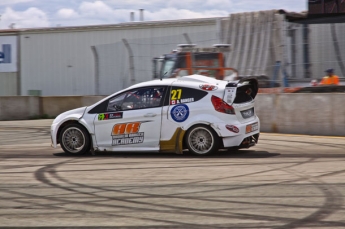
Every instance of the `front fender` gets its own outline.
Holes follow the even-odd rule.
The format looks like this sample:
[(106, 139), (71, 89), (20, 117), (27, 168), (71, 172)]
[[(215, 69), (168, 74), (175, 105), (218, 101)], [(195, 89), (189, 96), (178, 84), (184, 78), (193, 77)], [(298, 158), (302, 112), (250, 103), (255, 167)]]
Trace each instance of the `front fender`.
[(83, 108), (79, 108), (65, 112), (56, 117), (53, 122), (51, 126), (51, 133), (52, 147), (56, 148), (57, 146), (57, 137), (58, 131), (63, 123), (67, 122), (68, 121), (78, 121), (79, 123), (79, 120), (83, 115), (86, 109), (86, 107), (81, 107)]

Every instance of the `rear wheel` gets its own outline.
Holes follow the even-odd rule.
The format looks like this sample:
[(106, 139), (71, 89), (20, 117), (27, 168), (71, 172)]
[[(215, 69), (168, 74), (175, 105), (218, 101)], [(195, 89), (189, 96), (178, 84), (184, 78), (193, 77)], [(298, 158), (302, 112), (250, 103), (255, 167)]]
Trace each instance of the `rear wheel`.
[(196, 155), (207, 155), (215, 152), (218, 151), (219, 147), (219, 143), (220, 141), (218, 136), (215, 132), (214, 130), (207, 126), (201, 125), (197, 125), (192, 127), (186, 132), (185, 143), (190, 152)]
[(64, 127), (61, 132), (60, 139), (60, 144), (63, 150), (67, 153), (73, 155), (81, 155), (89, 151), (91, 147), (91, 143), (89, 134), (85, 128), (79, 124), (73, 123), (75, 124), (69, 124)]

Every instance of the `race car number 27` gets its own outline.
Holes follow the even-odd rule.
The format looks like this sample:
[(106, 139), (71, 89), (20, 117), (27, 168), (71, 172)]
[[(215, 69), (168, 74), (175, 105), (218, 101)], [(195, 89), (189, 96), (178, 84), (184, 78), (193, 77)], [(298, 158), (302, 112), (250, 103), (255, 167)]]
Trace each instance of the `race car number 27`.
[(179, 100), (181, 98), (182, 94), (182, 89), (174, 89), (176, 90), (172, 90), (171, 93), (171, 100)]

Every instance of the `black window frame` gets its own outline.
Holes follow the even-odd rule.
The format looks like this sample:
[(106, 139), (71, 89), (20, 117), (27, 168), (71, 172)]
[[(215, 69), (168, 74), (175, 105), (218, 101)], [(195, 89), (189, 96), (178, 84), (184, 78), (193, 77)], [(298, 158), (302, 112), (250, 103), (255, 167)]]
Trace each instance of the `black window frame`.
[[(191, 103), (197, 102), (201, 100), (208, 95), (209, 92), (198, 88), (191, 87), (185, 86), (180, 86), (172, 85), (170, 86), (169, 87), (169, 93), (165, 94), (167, 95), (166, 98), (164, 106), (166, 105), (170, 105), (171, 97), (171, 93), (174, 87), (175, 88), (179, 88), (187, 90), (194, 90), (200, 92), (200, 94), (204, 94), (201, 96), (200, 95), (192, 102), (188, 102)], [(191, 97), (187, 97), (185, 98), (189, 98)], [(183, 99), (182, 97), (180, 100)]]
[[(168, 94), (167, 92), (169, 88), (165, 85), (152, 85), (154, 86), (149, 86), (134, 88), (129, 89), (111, 97), (99, 104), (95, 107), (91, 109), (88, 113), (91, 114), (107, 113), (116, 112), (123, 112), (137, 110), (154, 108), (161, 107), (165, 104), (165, 101)], [(158, 106), (150, 107), (137, 108), (125, 110), (112, 111), (108, 111), (108, 106), (110, 101), (124, 94), (128, 94), (128, 92), (140, 90), (145, 89), (147, 88), (164, 88), (163, 94), (160, 102)], [(126, 95), (125, 99), (127, 97)]]

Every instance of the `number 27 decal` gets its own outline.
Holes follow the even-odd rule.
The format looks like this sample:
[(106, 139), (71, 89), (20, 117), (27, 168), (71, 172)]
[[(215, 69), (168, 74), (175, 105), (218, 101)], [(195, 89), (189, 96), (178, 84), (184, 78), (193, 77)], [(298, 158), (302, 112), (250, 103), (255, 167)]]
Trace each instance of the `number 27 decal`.
[(171, 100), (179, 100), (181, 97), (182, 93), (182, 89), (175, 89), (177, 90), (172, 90), (171, 93)]

